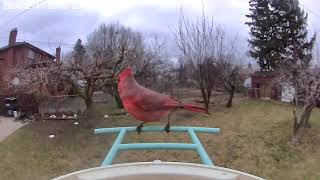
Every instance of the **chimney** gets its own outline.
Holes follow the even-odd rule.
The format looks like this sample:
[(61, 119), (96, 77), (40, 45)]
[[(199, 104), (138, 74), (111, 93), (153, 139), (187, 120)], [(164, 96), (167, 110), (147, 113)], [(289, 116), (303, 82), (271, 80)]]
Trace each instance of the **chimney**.
[(56, 48), (56, 63), (60, 63), (61, 61), (61, 47), (60, 46)]
[(9, 42), (8, 46), (11, 46), (15, 44), (16, 42), (17, 32), (17, 28), (15, 28), (11, 30), (10, 33), (9, 38)]

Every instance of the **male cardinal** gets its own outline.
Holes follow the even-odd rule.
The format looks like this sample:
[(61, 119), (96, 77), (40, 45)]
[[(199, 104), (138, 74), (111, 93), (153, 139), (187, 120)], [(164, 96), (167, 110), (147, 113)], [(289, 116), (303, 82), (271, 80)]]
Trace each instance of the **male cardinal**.
[(118, 91), (123, 104), (126, 111), (137, 120), (144, 121), (138, 125), (136, 130), (140, 134), (142, 131), (143, 124), (149, 122), (160, 121), (161, 117), (168, 116), (168, 122), (164, 129), (168, 134), (170, 131), (170, 124), (169, 115), (174, 111), (178, 109), (183, 109), (196, 112), (209, 114), (207, 109), (190, 104), (186, 104), (172, 97), (162, 94), (156, 92), (141, 86), (136, 81), (133, 74), (132, 69), (129, 67), (120, 72), (118, 79)]

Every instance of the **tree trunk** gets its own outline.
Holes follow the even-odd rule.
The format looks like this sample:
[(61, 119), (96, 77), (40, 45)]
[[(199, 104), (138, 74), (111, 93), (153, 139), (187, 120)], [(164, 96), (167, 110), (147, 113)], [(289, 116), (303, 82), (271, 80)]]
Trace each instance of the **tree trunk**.
[(92, 102), (92, 98), (94, 90), (94, 88), (95, 80), (89, 79), (85, 80), (87, 81), (87, 85), (85, 87), (85, 93), (84, 91), (85, 97), (85, 101), (87, 108), (87, 109), (91, 106)]
[(92, 100), (93, 90), (93, 84), (95, 83), (90, 80), (87, 80), (88, 83), (86, 87), (85, 88), (85, 101), (87, 109), (86, 112), (85, 123), (84, 121), (85, 127), (90, 129), (94, 127), (92, 122), (91, 120), (96, 117), (94, 117), (94, 113), (93, 109), (90, 108), (93, 106), (91, 106), (93, 102)]
[(297, 136), (298, 131), (300, 127), (299, 123), (298, 122), (297, 115), (296, 117), (296, 112), (297, 111), (293, 110), (293, 138), (296, 138)]
[(305, 107), (302, 115), (301, 123), (301, 127), (302, 126), (305, 128), (310, 128), (311, 126), (309, 122), (310, 116), (313, 109), (313, 106), (308, 106), (306, 109)]
[(205, 91), (203, 90), (201, 90), (202, 94), (203, 104), (204, 102), (205, 108), (209, 109), (210, 100), (209, 99)]
[(85, 101), (87, 108), (87, 109), (91, 106), (92, 102), (92, 101), (91, 97), (87, 97), (85, 100)]
[(303, 109), (303, 111), (300, 117), (300, 118), (299, 122), (295, 111), (293, 111), (294, 118), (293, 119), (293, 136), (292, 141), (294, 144), (298, 140), (299, 134), (300, 129), (303, 128), (309, 128), (311, 127), (309, 122), (310, 116), (314, 106), (312, 105), (308, 105), (310, 106), (305, 106)]
[(92, 115), (92, 109), (90, 108), (92, 108), (91, 104), (92, 106), (92, 102), (91, 98), (86, 98), (88, 99), (85, 99), (86, 106), (86, 110), (82, 116), (82, 118), (80, 118), (84, 121), (82, 121), (84, 129), (85, 128), (90, 129), (94, 127), (92, 120), (91, 122), (92, 118), (95, 118)]
[(201, 93), (203, 100), (203, 102), (205, 106), (205, 108), (209, 109), (209, 105), (210, 101), (208, 97), (207, 92), (206, 92), (204, 87), (202, 81), (200, 81), (200, 87)]
[(233, 88), (230, 92), (228, 101), (227, 102), (226, 107), (228, 108), (232, 107), (232, 103), (235, 91)]
[(118, 86), (119, 85), (115, 84), (113, 90), (114, 88), (114, 96), (116, 104), (118, 108), (123, 109), (124, 107), (121, 99), (118, 92)]
[(207, 100), (204, 104), (205, 104), (205, 108), (208, 109), (209, 109), (209, 104), (211, 103)]

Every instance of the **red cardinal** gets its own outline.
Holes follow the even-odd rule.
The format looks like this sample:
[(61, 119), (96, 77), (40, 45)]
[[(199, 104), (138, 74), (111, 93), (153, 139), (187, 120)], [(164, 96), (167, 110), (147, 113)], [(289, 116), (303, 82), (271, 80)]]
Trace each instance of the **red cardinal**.
[(160, 121), (161, 117), (168, 116), (168, 122), (164, 129), (168, 134), (170, 130), (170, 125), (169, 116), (172, 112), (178, 109), (183, 109), (196, 112), (204, 113), (209, 114), (207, 109), (190, 104), (185, 104), (178, 100), (172, 97), (158, 93), (147, 88), (143, 87), (137, 83), (133, 75), (132, 69), (129, 67), (122, 71), (119, 75), (118, 80), (118, 91), (123, 104), (126, 111), (137, 120), (144, 121), (139, 125), (137, 127), (137, 132), (140, 134), (142, 128), (144, 123), (151, 122)]

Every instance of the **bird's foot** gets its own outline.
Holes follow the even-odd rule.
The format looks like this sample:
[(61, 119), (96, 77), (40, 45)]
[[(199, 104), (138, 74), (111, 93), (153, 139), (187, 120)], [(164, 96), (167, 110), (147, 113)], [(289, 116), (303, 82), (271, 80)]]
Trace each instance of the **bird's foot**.
[(168, 133), (170, 132), (170, 124), (169, 123), (165, 126), (164, 130)]
[(138, 125), (136, 129), (136, 130), (138, 133), (140, 135), (142, 131), (142, 128), (145, 126), (143, 124), (145, 123), (142, 123)]

